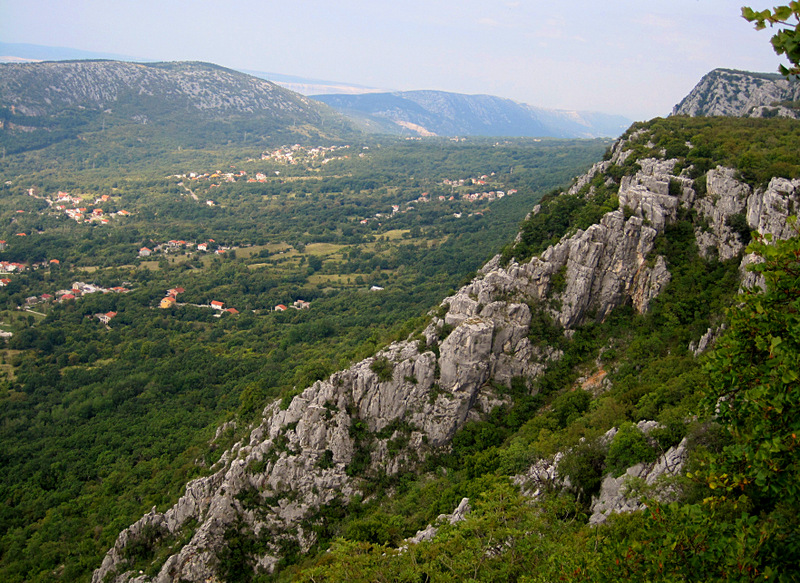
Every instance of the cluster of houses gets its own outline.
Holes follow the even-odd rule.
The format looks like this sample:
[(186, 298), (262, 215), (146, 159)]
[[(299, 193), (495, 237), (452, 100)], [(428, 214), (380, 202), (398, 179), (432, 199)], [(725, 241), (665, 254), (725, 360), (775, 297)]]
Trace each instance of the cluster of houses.
[[(185, 289), (181, 287), (177, 287), (167, 290), (165, 297), (159, 302), (159, 308), (163, 309), (167, 309), (177, 305), (186, 305), (184, 304), (178, 304), (177, 296), (185, 292)], [(240, 312), (234, 308), (225, 308), (224, 302), (216, 300), (212, 300), (209, 305), (191, 304), (196, 307), (203, 307), (218, 311), (220, 316), (224, 312), (235, 315)]]
[[(275, 150), (262, 153), (261, 159), (265, 161), (273, 161), (285, 164), (296, 164), (302, 161), (312, 161), (321, 159), (321, 164), (326, 164), (334, 160), (350, 158), (346, 155), (337, 157), (329, 156), (334, 151), (351, 148), (349, 145), (339, 146), (309, 148), (297, 144), (290, 146), (282, 146)], [(190, 172), (186, 174), (174, 174), (171, 178), (198, 182), (203, 181), (213, 181), (212, 187), (218, 187), (222, 183), (233, 183), (243, 181), (250, 183), (266, 182), (268, 176), (262, 172), (258, 172), (253, 176), (249, 176), (245, 170), (237, 170), (231, 165), (231, 171), (218, 170), (213, 172)], [(213, 201), (206, 201), (212, 206)], [(276, 175), (281, 174), (277, 170)]]
[(78, 298), (93, 293), (126, 293), (131, 290), (121, 286), (117, 286), (109, 288), (105, 288), (97, 285), (81, 282), (73, 282), (71, 289), (65, 290), (59, 290), (55, 292), (56, 301), (65, 301)]
[[(126, 293), (130, 291), (129, 289), (121, 286), (106, 288), (92, 284), (81, 282), (73, 282), (71, 289), (62, 289), (57, 291), (53, 294), (45, 293), (38, 296), (30, 296), (25, 299), (25, 306), (30, 307), (37, 304), (58, 303), (62, 303), (79, 298), (85, 295), (93, 293)], [(11, 280), (3, 279), (0, 282), (4, 287)]]
[[(165, 297), (159, 302), (159, 308), (166, 309), (176, 306), (187, 305), (178, 302), (178, 296), (186, 291), (181, 287), (175, 287), (167, 290)], [(229, 313), (234, 315), (239, 314), (238, 310), (232, 307), (226, 308), (224, 302), (216, 300), (212, 300), (209, 304), (188, 304), (196, 307), (205, 308), (209, 308), (218, 312), (220, 316), (224, 313)], [(301, 299), (297, 299), (289, 306), (282, 304), (277, 304), (272, 311), (281, 312), (291, 309), (302, 310), (310, 308), (310, 302)]]
[(0, 261), (0, 273), (4, 273), (6, 274), (16, 272), (27, 271), (27, 265), (21, 263), (4, 261)]
[(151, 248), (145, 246), (140, 248), (138, 252), (138, 256), (144, 258), (149, 257), (155, 253), (173, 253), (182, 250), (190, 250), (195, 249), (202, 252), (208, 252), (212, 251), (216, 254), (221, 255), (232, 248), (223, 246), (217, 246), (215, 239), (209, 239), (208, 241), (199, 243), (189, 242), (181, 240), (170, 240), (165, 243), (155, 245)]
[[(472, 202), (477, 201), (485, 201), (489, 202), (503, 198), (517, 193), (517, 189), (510, 189), (507, 193), (501, 190), (485, 192), (479, 192), (460, 195), (460, 199), (463, 200)], [(445, 198), (440, 196), (440, 199)]]
[(261, 157), (262, 160), (269, 161), (275, 161), (286, 164), (296, 164), (300, 161), (309, 161), (321, 159), (321, 164), (326, 164), (336, 159), (348, 159), (348, 155), (333, 157), (327, 156), (338, 150), (345, 150), (350, 148), (350, 145), (311, 148), (307, 148), (298, 144), (290, 146), (283, 146), (273, 151), (264, 152)]
[(85, 206), (87, 199), (83, 197), (70, 195), (69, 193), (62, 191), (51, 197), (47, 196), (37, 196), (35, 188), (30, 188), (27, 193), (32, 197), (45, 200), (50, 207), (62, 212), (68, 217), (80, 223), (87, 223), (108, 224), (113, 216), (125, 217), (131, 214), (125, 209), (113, 212), (104, 210), (100, 205), (107, 205), (111, 199), (109, 195), (103, 195), (95, 199), (91, 204), (92, 208)]
[(447, 186), (451, 186), (453, 188), (462, 187), (472, 185), (478, 185), (482, 186), (487, 184), (495, 174), (493, 171), (490, 176), (485, 174), (477, 178), (457, 179), (453, 180), (445, 179), (441, 183)]
[[(58, 259), (51, 259), (50, 261), (38, 262), (28, 265), (23, 263), (3, 261), (0, 261), (0, 274), (6, 274), (17, 273), (29, 270), (35, 270), (47, 267), (59, 266), (60, 262)], [(7, 285), (8, 284), (3, 282), (10, 282), (11, 280), (4, 278), (0, 280), (0, 287)], [(0, 241), (1, 244), (6, 242)]]
[[(467, 201), (491, 201), (503, 198), (508, 195), (512, 195), (517, 193), (516, 189), (511, 189), (506, 192), (499, 190), (484, 192), (465, 193), (458, 195), (459, 199)], [(473, 185), (484, 186), (496, 175), (493, 171), (490, 176), (485, 174), (477, 178), (472, 178), (452, 180), (446, 179), (442, 182), (443, 185), (452, 187), (453, 189), (461, 187)], [(445, 196), (438, 196), (439, 200), (446, 200)], [(455, 196), (451, 196), (448, 200), (454, 200)]]
[(232, 183), (247, 177), (247, 172), (243, 170), (231, 172), (225, 172), (217, 170), (219, 171), (201, 173), (191, 172), (187, 174), (180, 174), (172, 175), (172, 178), (194, 181), (212, 181), (210, 180)]
[[(516, 189), (511, 189), (506, 192), (501, 190), (484, 192), (466, 193), (448, 196), (440, 195), (437, 198), (438, 201), (452, 201), (459, 200), (471, 202), (479, 201), (490, 202), (518, 193)], [(368, 224), (372, 220), (379, 220), (396, 214), (400, 212), (406, 212), (414, 209), (414, 204), (423, 204), (431, 202), (431, 198), (428, 192), (424, 192), (416, 199), (406, 202), (406, 208), (401, 211), (400, 205), (391, 205), (391, 214), (377, 213), (372, 217), (359, 220), (362, 225)], [(465, 182), (464, 180), (456, 181), (451, 181), (445, 180), (444, 184), (454, 184), (457, 182)], [(460, 218), (462, 213), (454, 213), (455, 218)]]
[(292, 305), (288, 307), (283, 304), (278, 304), (274, 307), (274, 311), (281, 312), (286, 311), (290, 307), (297, 310), (308, 309), (310, 308), (310, 302), (298, 299)]

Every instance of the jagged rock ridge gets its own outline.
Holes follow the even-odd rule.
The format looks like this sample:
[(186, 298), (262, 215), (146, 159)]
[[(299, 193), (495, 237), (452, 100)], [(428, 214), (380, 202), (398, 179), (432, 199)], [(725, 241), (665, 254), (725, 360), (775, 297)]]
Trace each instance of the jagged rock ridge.
[[(282, 409), (280, 402), (267, 406), (261, 422), (221, 457), (212, 475), (190, 482), (178, 503), (162, 514), (154, 510), (122, 532), (94, 575), (93, 581), (208, 581), (217, 576), (217, 555), (225, 545), (225, 530), (235, 526), (268, 541), (268, 550), (254, 561), (254, 568), (271, 570), (280, 558), (280, 540), (292, 535), (305, 552), (314, 542), (313, 525), (315, 511), (338, 498), (345, 501), (362, 490), (362, 480), (378, 472), (394, 473), (415, 466), (427, 453), (446, 446), (454, 434), (469, 419), (478, 419), (503, 401), (492, 387), (521, 377), (531, 381), (562, 353), (530, 342), (529, 333), (532, 310), (546, 310), (567, 334), (589, 317), (601, 319), (616, 307), (628, 302), (643, 313), (671, 278), (664, 258), (653, 254), (655, 239), (682, 210), (697, 212), (707, 223), (695, 233), (702, 253), (734, 258), (744, 246), (729, 224), (733, 215), (745, 216), (749, 227), (781, 237), (790, 235), (785, 219), (800, 199), (800, 180), (773, 179), (766, 189), (754, 189), (737, 181), (732, 170), (720, 167), (708, 172), (706, 193), (699, 195), (685, 170), (675, 174), (676, 160), (639, 159), (639, 169), (619, 182), (619, 209), (606, 214), (598, 224), (570, 234), (530, 261), (501, 264), (499, 255), (489, 262), (472, 282), (444, 301), (421, 336), (393, 344), (372, 357), (311, 386)], [(145, 536), (170, 537), (196, 523), (190, 541), (168, 559), (154, 578), (127, 573), (126, 547)], [(591, 179), (623, 161), (630, 153), (624, 140), (617, 143), (609, 160), (598, 164), (571, 189), (573, 194), (591, 193)], [(631, 507), (616, 480), (603, 485), (608, 495), (596, 503), (597, 516)], [(655, 466), (633, 470), (646, 480), (679, 467), (684, 452), (677, 448)]]
[(703, 77), (695, 87), (672, 111), (672, 115), (706, 116), (765, 117), (782, 117), (799, 118), (800, 114), (797, 103), (800, 99), (800, 83), (796, 80), (790, 81), (777, 74), (754, 73), (724, 69), (715, 69)]

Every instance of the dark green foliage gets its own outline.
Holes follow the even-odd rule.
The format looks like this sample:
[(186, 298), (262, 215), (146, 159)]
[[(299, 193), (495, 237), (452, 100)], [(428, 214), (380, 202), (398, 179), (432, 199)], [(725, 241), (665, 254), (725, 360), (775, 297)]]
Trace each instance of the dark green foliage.
[(242, 524), (236, 524), (226, 529), (224, 536), (225, 545), (217, 555), (217, 567), (224, 581), (229, 582), (245, 582), (253, 580), (254, 572), (252, 565), (253, 559), (257, 552), (264, 549), (264, 543), (257, 540), (254, 534)]
[(742, 244), (747, 245), (751, 242), (751, 230), (747, 221), (746, 215), (743, 212), (738, 214), (729, 216), (726, 220), (726, 225), (732, 229), (736, 233)]
[[(648, 122), (634, 124), (632, 130), (644, 130), (629, 147), (634, 152), (626, 160), (626, 164), (645, 157), (660, 157), (660, 149), (667, 149), (672, 157), (678, 158), (680, 167), (693, 167), (689, 175), (696, 180), (718, 164), (737, 169), (743, 179), (754, 186), (765, 186), (772, 177), (797, 178), (800, 174), (800, 130), (792, 120), (778, 118), (766, 119), (728, 117), (715, 119), (712, 124), (704, 117), (693, 118), (676, 116), (664, 119), (657, 118)], [(685, 147), (686, 142), (691, 144), (691, 148)]]
[(621, 425), (609, 447), (606, 462), (606, 469), (616, 477), (624, 473), (627, 468), (642, 462), (648, 463), (657, 460), (658, 453), (643, 433), (634, 424), (628, 423)]
[(326, 469), (330, 468), (334, 466), (333, 457), (333, 452), (327, 448), (317, 463), (318, 467), (322, 469)]
[(607, 448), (598, 441), (585, 441), (570, 450), (564, 457), (559, 465), (559, 470), (562, 475), (569, 478), (571, 487), (577, 498), (585, 504), (590, 502), (592, 496), (599, 492), (603, 476), (606, 469), (605, 462), (607, 454)]
[(769, 499), (776, 505), (796, 508), (800, 503), (800, 463), (799, 452), (800, 419), (798, 391), (800, 373), (797, 368), (800, 351), (800, 237), (770, 244), (759, 236), (749, 249), (762, 257), (765, 262), (756, 264), (751, 268), (765, 277), (766, 291), (755, 289), (746, 291), (738, 304), (729, 310), (730, 330), (720, 340), (709, 362), (711, 390), (706, 403), (707, 414), (714, 414), (719, 422), (728, 426), (735, 440), (715, 462), (717, 467), (711, 478), (727, 490), (744, 492), (760, 499)]
[(393, 376), (393, 364), (385, 357), (376, 357), (370, 365), (370, 370), (376, 374), (380, 382), (387, 382), (392, 380)]
[(348, 524), (344, 532), (344, 536), (348, 539), (355, 541), (369, 542), (374, 544), (383, 545), (399, 546), (404, 538), (407, 534), (404, 530), (404, 521), (398, 516), (388, 516), (381, 513), (377, 513), (363, 519), (357, 519)]
[(157, 544), (164, 534), (161, 529), (151, 524), (145, 524), (142, 528), (138, 536), (132, 539), (125, 547), (123, 555), (127, 561), (134, 563), (138, 561), (147, 561), (151, 559)]
[(557, 397), (551, 404), (551, 412), (558, 424), (561, 428), (565, 427), (582, 415), (589, 407), (592, 397), (588, 392), (581, 390), (575, 390), (563, 394)]

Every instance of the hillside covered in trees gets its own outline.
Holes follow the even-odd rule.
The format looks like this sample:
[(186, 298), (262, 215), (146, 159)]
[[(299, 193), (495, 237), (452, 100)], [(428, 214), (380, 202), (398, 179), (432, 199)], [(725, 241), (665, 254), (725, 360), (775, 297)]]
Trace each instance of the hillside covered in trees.
[[(273, 399), (286, 397), (407, 333), (424, 314), (514, 235), (517, 225), (541, 196), (592, 164), (607, 146), (607, 141), (365, 141), (319, 146), (164, 150), (156, 156), (148, 144), (116, 146), (113, 139), (81, 148), (64, 141), (4, 159), (0, 203), (1, 247), (0, 327), (7, 337), (2, 354), (2, 455), (0, 571), (4, 580), (86, 580), (120, 530), (154, 505), (160, 508), (175, 502), (188, 478), (205, 475), (242, 429), (215, 430), (227, 420), (244, 428)], [(114, 154), (124, 152), (129, 162), (120, 165)], [(175, 302), (159, 307), (172, 290)]]
[(267, 406), (248, 427), (228, 425), (233, 443), (207, 475), (190, 482), (178, 503), (148, 512), (120, 535), (93, 578), (119, 580), (141, 571), (144, 580), (412, 580), (795, 580), (797, 573), (797, 473), (798, 237), (792, 216), (800, 193), (797, 125), (790, 120), (719, 120), (674, 118), (635, 125), (596, 165), (565, 192), (548, 194), (525, 220), (517, 237), (470, 281), (378, 353)]

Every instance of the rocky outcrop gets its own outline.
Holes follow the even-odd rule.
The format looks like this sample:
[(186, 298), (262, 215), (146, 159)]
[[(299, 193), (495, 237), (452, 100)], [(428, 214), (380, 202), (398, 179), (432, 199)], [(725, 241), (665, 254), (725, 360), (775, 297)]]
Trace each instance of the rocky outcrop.
[(347, 501), (360, 489), (361, 479), (379, 471), (391, 474), (413, 463), (430, 449), (444, 446), (471, 415), (477, 415), (499, 403), (486, 385), (494, 372), (508, 378), (502, 362), (491, 358), (497, 351), (511, 361), (529, 357), (529, 344), (520, 336), (530, 316), (527, 306), (494, 302), (459, 324), (445, 339), (435, 339), (444, 324), (432, 323), (427, 332), (438, 349), (439, 357), (424, 342), (410, 341), (393, 344), (376, 355), (307, 388), (284, 408), (277, 401), (265, 409), (262, 422), (224, 455), (215, 474), (191, 482), (177, 504), (162, 514), (154, 510), (122, 533), (92, 578), (95, 582), (127, 579), (126, 549), (132, 542), (155, 536), (156, 540), (177, 536), (191, 521), (199, 524), (190, 541), (166, 561), (153, 581), (206, 581), (216, 576), (217, 554), (224, 546), (231, 527), (269, 541), (268, 551), (256, 559), (260, 568), (270, 571), (280, 558), (279, 540), (291, 531), (304, 551), (316, 540), (308, 525), (315, 523), (315, 512), (336, 499)]
[[(664, 501), (676, 496), (676, 491), (666, 478), (679, 475), (688, 456), (687, 443), (685, 439), (676, 446), (671, 448), (650, 463), (641, 462), (633, 465), (619, 476), (609, 473), (604, 476), (599, 494), (592, 497), (589, 524), (599, 524), (605, 521), (611, 514), (634, 511), (643, 508), (639, 493), (631, 486), (637, 482), (648, 490), (647, 494), (652, 498)], [(559, 452), (553, 458), (540, 460), (524, 473), (513, 477), (512, 481), (519, 486), (524, 494), (530, 497), (537, 497), (544, 491), (571, 486), (569, 477), (559, 475), (559, 466), (566, 453)], [(600, 445), (608, 448), (617, 432), (617, 428), (613, 428), (599, 438)], [(660, 426), (652, 421), (640, 421), (636, 427), (645, 434)]]
[(417, 532), (416, 534), (405, 541), (407, 544), (416, 544), (425, 541), (431, 541), (438, 533), (440, 525), (448, 524), (452, 525), (464, 521), (471, 510), (468, 498), (463, 498), (452, 514), (442, 514), (438, 516), (434, 524), (429, 525), (424, 529)]
[(606, 475), (602, 481), (600, 493), (592, 501), (591, 509), (590, 524), (599, 524), (605, 521), (611, 514), (639, 510), (643, 505), (631, 487), (632, 479), (639, 480), (643, 485), (656, 488), (650, 495), (662, 501), (668, 500), (675, 495), (675, 490), (668, 484), (663, 483), (665, 477), (678, 475), (682, 469), (688, 454), (685, 438), (676, 446), (671, 448), (652, 463), (639, 463), (630, 467), (620, 476), (616, 477), (611, 474)]
[(672, 115), (705, 116), (768, 117), (776, 116), (796, 118), (800, 117), (800, 111), (784, 104), (800, 100), (800, 84), (795, 80), (789, 81), (780, 75), (720, 69), (716, 69), (704, 76), (698, 84), (673, 110)]

